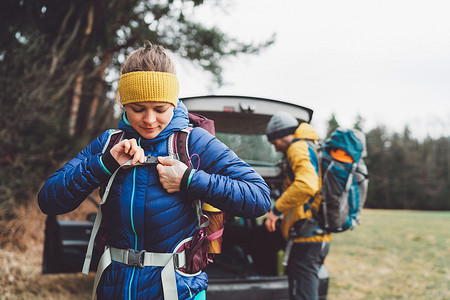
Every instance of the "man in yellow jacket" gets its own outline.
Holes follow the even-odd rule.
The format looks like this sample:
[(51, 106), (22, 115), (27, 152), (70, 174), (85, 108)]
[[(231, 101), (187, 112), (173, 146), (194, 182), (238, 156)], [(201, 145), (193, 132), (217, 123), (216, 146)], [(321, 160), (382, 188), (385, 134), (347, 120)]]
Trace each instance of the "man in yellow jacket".
[[(317, 153), (313, 144), (318, 143), (318, 137), (312, 126), (307, 123), (298, 124), (298, 120), (286, 112), (278, 112), (272, 116), (267, 126), (266, 131), (268, 139), (274, 146), (276, 151), (283, 153), (286, 161), (285, 168), (284, 192), (276, 202), (274, 207), (269, 213), (265, 223), (266, 228), (271, 232), (276, 231), (276, 222), (282, 215), (281, 228), (283, 236), (287, 241), (289, 237), (289, 230), (295, 222), (313, 217), (310, 206), (318, 212), (321, 199), (319, 193), (321, 181)], [(331, 236), (328, 232), (324, 234), (318, 230), (311, 230), (310, 232), (294, 239), (291, 247), (286, 270), (288, 277), (290, 299), (306, 299), (311, 300), (318, 299), (318, 288), (319, 284), (318, 271), (328, 252)]]

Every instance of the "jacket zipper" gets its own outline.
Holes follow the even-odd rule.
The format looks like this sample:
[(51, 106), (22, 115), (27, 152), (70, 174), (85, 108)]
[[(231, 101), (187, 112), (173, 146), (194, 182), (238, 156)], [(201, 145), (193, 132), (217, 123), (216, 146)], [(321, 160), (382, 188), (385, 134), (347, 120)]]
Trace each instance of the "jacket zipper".
[[(134, 235), (134, 250), (137, 250), (137, 234), (134, 226), (133, 209), (135, 192), (136, 182), (136, 166), (133, 170), (133, 181), (132, 194), (130, 204), (130, 219), (132, 228)], [(131, 289), (134, 276), (137, 267), (133, 267), (132, 274), (130, 278), (129, 287), (129, 291), (128, 295), (130, 300), (132, 299), (131, 295), (132, 287)], [(139, 147), (140, 146), (141, 138), (139, 138), (138, 143)]]

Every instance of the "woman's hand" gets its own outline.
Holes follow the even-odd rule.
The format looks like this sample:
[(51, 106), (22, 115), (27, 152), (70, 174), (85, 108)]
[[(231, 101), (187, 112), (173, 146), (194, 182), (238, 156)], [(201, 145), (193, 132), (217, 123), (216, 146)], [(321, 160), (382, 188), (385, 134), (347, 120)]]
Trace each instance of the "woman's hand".
[(137, 143), (136, 139), (125, 139), (120, 142), (113, 147), (110, 152), (114, 159), (121, 165), (131, 159), (131, 165), (135, 165), (138, 162), (143, 163), (145, 160), (145, 156), (144, 151)]
[(168, 193), (172, 193), (180, 191), (180, 186), (182, 177), (184, 173), (188, 167), (180, 161), (166, 157), (157, 157), (160, 163), (156, 167), (159, 174), (161, 184)]

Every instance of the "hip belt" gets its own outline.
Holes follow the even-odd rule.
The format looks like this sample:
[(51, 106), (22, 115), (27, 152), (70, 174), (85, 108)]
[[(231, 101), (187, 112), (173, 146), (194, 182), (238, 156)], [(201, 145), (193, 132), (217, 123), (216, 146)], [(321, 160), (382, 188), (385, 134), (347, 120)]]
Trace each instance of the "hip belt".
[(142, 268), (150, 266), (163, 267), (161, 275), (164, 299), (167, 300), (174, 300), (178, 299), (176, 279), (175, 276), (175, 270), (185, 267), (186, 263), (186, 258), (185, 251), (174, 253), (162, 253), (148, 252), (144, 250), (140, 251), (132, 249), (122, 249), (106, 247), (104, 252), (100, 259), (95, 278), (92, 299), (96, 298), (95, 297), (97, 286), (103, 272), (113, 261), (125, 264), (129, 266)]

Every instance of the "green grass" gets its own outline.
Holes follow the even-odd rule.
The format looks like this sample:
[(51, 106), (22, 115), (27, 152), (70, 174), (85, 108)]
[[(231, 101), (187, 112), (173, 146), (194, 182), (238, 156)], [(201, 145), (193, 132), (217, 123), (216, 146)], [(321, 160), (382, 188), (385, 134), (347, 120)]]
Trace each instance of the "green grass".
[(333, 239), (326, 263), (330, 273), (329, 295), (328, 299), (332, 300), (339, 299), (450, 299), (450, 212), (439, 212), (379, 210), (373, 210), (365, 209), (363, 213), (363, 224), (352, 231), (333, 235)]

